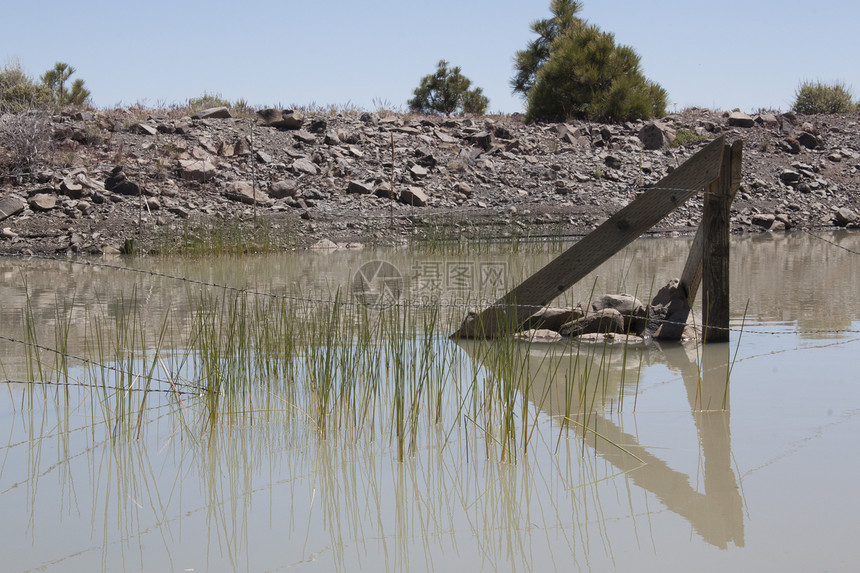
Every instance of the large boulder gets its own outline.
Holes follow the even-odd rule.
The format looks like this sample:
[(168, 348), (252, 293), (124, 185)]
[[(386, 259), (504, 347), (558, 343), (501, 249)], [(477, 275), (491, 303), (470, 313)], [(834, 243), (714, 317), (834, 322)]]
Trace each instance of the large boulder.
[(731, 113), (728, 117), (728, 125), (733, 127), (750, 128), (754, 127), (756, 124), (754, 119), (750, 116), (741, 112), (737, 111)]
[(674, 140), (676, 136), (676, 132), (666, 124), (658, 121), (654, 121), (646, 124), (639, 131), (638, 136), (642, 144), (645, 149), (654, 150), (661, 149), (670, 145)]
[(281, 129), (296, 130), (300, 129), (303, 125), (304, 117), (300, 112), (291, 109), (285, 110), (279, 110), (271, 108), (257, 111), (257, 118), (262, 125)]
[(697, 322), (690, 308), (686, 289), (681, 286), (679, 279), (672, 279), (669, 283), (660, 289), (652, 300), (648, 314), (648, 322), (646, 334), (651, 336), (656, 340), (679, 341), (685, 339), (696, 339), (700, 336), (696, 329)]
[(525, 326), (530, 329), (546, 329), (558, 332), (564, 324), (582, 317), (584, 313), (580, 307), (570, 308), (547, 307), (538, 311), (527, 320)]
[(607, 294), (591, 302), (591, 311), (598, 312), (607, 309), (613, 309), (618, 311), (622, 316), (624, 320), (624, 333), (641, 334), (646, 329), (647, 314), (647, 310), (645, 306), (639, 299), (632, 295), (626, 294)]
[(596, 311), (587, 313), (584, 317), (577, 319), (562, 326), (559, 333), (563, 336), (575, 337), (592, 333), (615, 333), (622, 334), (626, 333), (625, 322), (624, 318), (620, 312), (613, 308), (607, 308)]

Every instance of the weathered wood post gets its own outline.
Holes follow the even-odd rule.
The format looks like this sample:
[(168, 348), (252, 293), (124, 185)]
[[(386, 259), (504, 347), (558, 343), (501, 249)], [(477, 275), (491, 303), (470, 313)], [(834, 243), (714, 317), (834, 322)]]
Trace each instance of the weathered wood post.
[(733, 196), (733, 182), (740, 179), (742, 156), (742, 144), (739, 139), (723, 153), (719, 179), (708, 185), (704, 199), (703, 219), (701, 224), (703, 243), (702, 277), (703, 333), (703, 342), (729, 342), (730, 306), (729, 258), (730, 244), (730, 207)]
[(492, 338), (516, 331), (527, 319), (631, 242), (720, 176), (725, 143), (725, 136), (720, 136), (703, 148), (678, 168), (648, 189), (582, 239), (479, 314), (468, 317), (452, 338)]

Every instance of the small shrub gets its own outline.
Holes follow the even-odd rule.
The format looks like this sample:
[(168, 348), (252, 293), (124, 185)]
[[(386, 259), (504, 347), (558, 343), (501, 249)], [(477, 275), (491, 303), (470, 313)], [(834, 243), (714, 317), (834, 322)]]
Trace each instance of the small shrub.
[(229, 106), (234, 114), (235, 115), (243, 117), (251, 117), (255, 116), (256, 111), (253, 106), (247, 103), (246, 99), (239, 99), (234, 102)]
[(19, 112), (34, 109), (45, 109), (49, 107), (53, 100), (50, 90), (43, 86), (34, 84), (20, 83), (3, 90), (0, 100), (2, 103), (2, 109), (14, 112)]
[(685, 128), (681, 128), (676, 131), (676, 136), (671, 145), (673, 147), (688, 146), (707, 139), (707, 138), (693, 130)]
[(220, 93), (212, 93), (204, 92), (203, 96), (188, 99), (188, 106), (192, 111), (196, 112), (216, 107), (231, 107), (231, 103), (221, 97)]
[(47, 87), (37, 84), (24, 72), (18, 62), (7, 64), (0, 72), (0, 114), (4, 111), (18, 112), (33, 109), (41, 109), (49, 106), (53, 96)]
[(798, 113), (810, 115), (815, 114), (824, 114), (847, 113), (857, 110), (857, 106), (853, 101), (849, 90), (842, 83), (824, 84), (820, 82), (804, 82), (796, 91), (794, 103), (792, 109)]
[(31, 171), (36, 165), (38, 158), (46, 151), (50, 141), (49, 127), (47, 113), (40, 111), (27, 111), (29, 112), (9, 113), (0, 116), (0, 146), (8, 151), (0, 160), (12, 174), (21, 174)]
[(489, 104), (488, 98), (483, 95), (481, 88), (470, 89), (471, 81), (462, 75), (459, 67), (448, 69), (448, 61), (442, 60), (438, 63), (436, 72), (422, 78), (419, 87), (414, 90), (414, 97), (407, 102), (411, 110), (423, 113), (436, 113), (451, 114), (457, 111), (464, 113), (484, 114)]

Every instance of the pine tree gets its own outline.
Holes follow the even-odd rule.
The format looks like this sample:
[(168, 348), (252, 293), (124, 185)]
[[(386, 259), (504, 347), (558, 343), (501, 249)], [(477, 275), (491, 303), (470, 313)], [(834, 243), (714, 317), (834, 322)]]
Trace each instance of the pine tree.
[(60, 107), (68, 105), (82, 105), (92, 93), (84, 87), (84, 81), (80, 79), (76, 79), (73, 83), (70, 90), (65, 89), (66, 83), (75, 72), (75, 68), (64, 62), (57, 62), (53, 68), (45, 72), (41, 77), (42, 84), (50, 89), (53, 95), (54, 103)]
[(451, 114), (455, 112), (481, 114), (485, 113), (489, 102), (488, 98), (484, 96), (481, 88), (470, 89), (471, 81), (462, 75), (460, 67), (448, 68), (449, 63), (442, 59), (437, 65), (436, 72), (422, 78), (418, 87), (414, 91), (414, 97), (408, 101), (409, 108), (424, 113), (438, 113)]
[(582, 8), (582, 3), (569, 0), (551, 0), (552, 18), (532, 23), (532, 30), (539, 36), (515, 56), (515, 75), (511, 81), (512, 91), (521, 93), (527, 100), (526, 120), (564, 120), (570, 118), (584, 118), (607, 121), (623, 121), (658, 116), (665, 113), (667, 94), (663, 88), (645, 78), (640, 69), (640, 58), (631, 47), (615, 45), (614, 34), (604, 32), (575, 16)]
[(553, 14), (552, 18), (534, 21), (531, 25), (531, 30), (539, 36), (530, 42), (525, 50), (518, 51), (514, 57), (516, 73), (510, 82), (514, 93), (520, 93), (523, 97), (527, 97), (529, 92), (534, 85), (538, 70), (549, 60), (551, 46), (556, 37), (575, 26), (583, 25), (583, 21), (575, 16), (582, 10), (582, 3), (572, 0), (551, 0), (550, 9)]

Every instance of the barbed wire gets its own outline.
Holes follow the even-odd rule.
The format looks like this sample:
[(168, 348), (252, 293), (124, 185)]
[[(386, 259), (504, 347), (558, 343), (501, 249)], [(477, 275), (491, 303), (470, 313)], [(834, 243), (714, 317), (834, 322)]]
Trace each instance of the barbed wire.
[(126, 393), (148, 393), (152, 392), (184, 396), (200, 396), (201, 391), (189, 392), (191, 391), (169, 388), (155, 388), (149, 387), (145, 388), (125, 387), (87, 383), (78, 381), (72, 382), (61, 379), (53, 380), (18, 380), (7, 379), (0, 380), (0, 384), (5, 384), (10, 385), (15, 384), (35, 386), (62, 387), (71, 387), (102, 390), (120, 391)]
[(838, 244), (830, 240), (813, 233), (807, 229), (802, 228), (801, 231), (810, 236), (816, 239), (835, 247), (845, 251), (854, 255), (860, 256), (860, 252), (850, 249), (844, 246)]
[[(305, 297), (296, 295), (284, 295), (242, 288), (130, 267), (87, 261), (66, 260), (47, 257), (33, 256), (36, 258), (67, 263), (74, 263), (144, 274), (172, 280), (176, 280), (207, 287), (221, 289), (241, 295), (249, 295), (316, 305), (323, 305), (365, 310), (409, 309), (430, 310), (453, 309), (467, 312), (471, 311), (486, 310), (493, 307), (502, 308), (498, 303), (498, 298), (462, 303), (448, 302), (442, 299), (437, 299), (432, 302), (424, 302), (400, 301), (381, 304), (376, 304), (355, 300)], [(728, 327), (708, 326), (697, 323), (662, 320), (658, 320), (662, 324), (681, 326), (693, 326), (699, 330), (726, 331), (744, 334), (775, 336), (795, 335), (804, 336), (817, 336), (851, 334), (860, 334), (860, 329), (844, 328), (798, 330), (767, 330), (732, 326)], [(15, 342), (19, 342), (52, 352), (60, 352), (49, 347), (17, 340), (1, 335), (0, 339)], [(83, 357), (68, 356), (75, 359), (101, 366), (99, 363), (89, 361)], [(542, 310), (545, 306), (534, 305), (535, 312)], [(477, 306), (481, 303), (485, 304), (482, 309)]]
[[(343, 308), (380, 311), (394, 308), (401, 309), (436, 310), (450, 309), (469, 312), (480, 310), (479, 305), (484, 306), (483, 310), (493, 307), (502, 307), (498, 303), (499, 297), (471, 300), (467, 302), (453, 302), (442, 298), (424, 297), (428, 302), (404, 301), (397, 300), (380, 303), (375, 303), (364, 300), (352, 300), (348, 298), (326, 298), (274, 293), (238, 287), (145, 269), (83, 259), (51, 257), (44, 255), (28, 255), (27, 258), (122, 271), (182, 282), (204, 287), (222, 290), (240, 295), (248, 295), (305, 304), (335, 306)], [(792, 330), (791, 334), (811, 336), (860, 333), (860, 330), (848, 329), (814, 329), (812, 330)], [(725, 327), (708, 326), (710, 330), (722, 330), (750, 334), (775, 335), (786, 335), (785, 331), (772, 331), (734, 327)], [(681, 326), (689, 323), (661, 320), (661, 323)], [(529, 305), (534, 307), (536, 313), (547, 306)]]
[[(0, 335), (0, 340), (17, 344), (51, 353), (66, 359), (70, 359), (81, 362), (82, 364), (122, 375), (129, 375), (128, 371), (119, 368), (111, 365), (84, 357), (72, 354), (41, 344), (15, 338), (4, 335)], [(180, 381), (173, 381), (152, 376), (148, 376), (140, 375), (139, 377), (162, 384), (169, 385), (187, 386), (192, 388), (197, 392), (192, 392), (182, 391), (183, 393), (194, 394), (205, 389), (193, 385), (184, 383)], [(99, 385), (93, 385), (93, 387), (127, 391), (134, 389), (131, 387), (107, 387)], [(15, 381), (6, 380), (7, 384)]]

